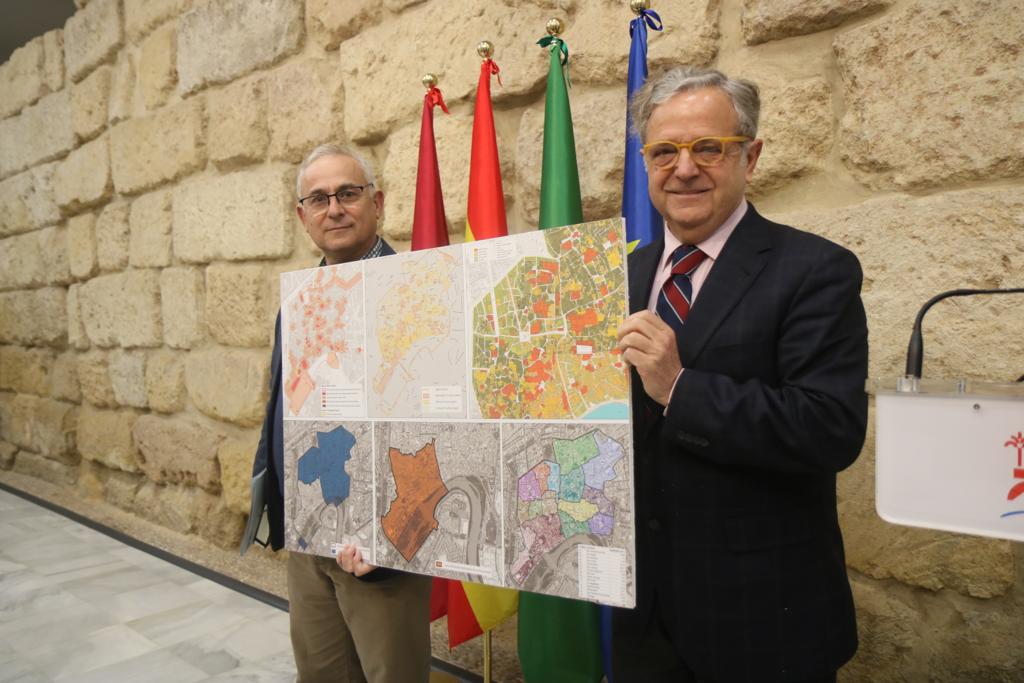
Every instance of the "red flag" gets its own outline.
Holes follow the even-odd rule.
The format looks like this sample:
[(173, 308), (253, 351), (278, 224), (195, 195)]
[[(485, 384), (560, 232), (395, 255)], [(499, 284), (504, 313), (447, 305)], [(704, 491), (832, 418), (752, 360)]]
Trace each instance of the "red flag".
[(444, 112), (449, 113), (440, 90), (432, 85), (425, 94), (422, 117), (411, 250), (417, 250), (449, 245), (443, 198), (441, 187), (433, 124), (433, 106), (440, 106)]
[(499, 67), (489, 58), (485, 58), (481, 65), (474, 114), (470, 163), (466, 234), (466, 241), (508, 235), (502, 184), (490, 90), (490, 77), (499, 73)]

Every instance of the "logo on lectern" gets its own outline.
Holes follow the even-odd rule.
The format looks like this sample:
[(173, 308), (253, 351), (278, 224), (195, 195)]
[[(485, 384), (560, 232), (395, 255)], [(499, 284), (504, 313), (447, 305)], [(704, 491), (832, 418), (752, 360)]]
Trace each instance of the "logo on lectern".
[[(1013, 469), (1013, 477), (1016, 482), (1011, 487), (1007, 495), (1007, 501), (1013, 501), (1024, 494), (1024, 433), (1019, 431), (1016, 435), (1012, 435), (1003, 445), (1016, 450), (1017, 459), (1016, 465)], [(1001, 515), (1002, 518), (1011, 516), (1024, 514), (1024, 509), (1009, 511)]]

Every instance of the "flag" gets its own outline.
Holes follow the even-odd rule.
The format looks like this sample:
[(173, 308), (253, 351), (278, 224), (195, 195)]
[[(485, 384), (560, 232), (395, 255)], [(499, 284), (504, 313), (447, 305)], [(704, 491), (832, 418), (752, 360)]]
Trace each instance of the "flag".
[(640, 153), (641, 146), (639, 138), (632, 130), (633, 124), (628, 105), (634, 95), (643, 85), (647, 78), (647, 27), (660, 32), (664, 28), (657, 12), (643, 8), (630, 23), (631, 42), (628, 67), (625, 160), (623, 187), (622, 214), (626, 222), (627, 242), (639, 242), (639, 247), (661, 237), (663, 230), (663, 220), (651, 202), (648, 191), (648, 178)]
[(466, 241), (476, 240), (507, 235), (507, 225), (490, 90), (490, 77), (499, 73), (499, 67), (489, 58), (485, 58), (481, 65), (475, 107), (470, 161), (466, 235)]
[(516, 612), (518, 604), (518, 592), (514, 590), (434, 577), (432, 588), (430, 621), (447, 614), (448, 618), (449, 647), (452, 648), (477, 636), (495, 627)]
[[(472, 139), (467, 214), (466, 241), (508, 235), (503, 192), (490, 92), (490, 77), (499, 73), (499, 68), (489, 57), (482, 61), (478, 85)], [(430, 620), (448, 614), (449, 647), (454, 647), (491, 629), (516, 612), (518, 601), (518, 591), (467, 582), (435, 578), (432, 587)], [(419, 211), (419, 182), (417, 188), (417, 216)]]
[[(524, 678), (528, 683), (554, 682), (567, 683), (597, 683), (603, 676), (600, 648), (598, 609), (594, 604), (551, 596), (522, 592), (520, 596), (518, 630), (518, 650)], [(563, 40), (549, 35), (539, 42), (542, 47), (550, 47), (551, 54), (546, 96), (539, 227), (543, 229), (579, 223), (583, 220), (578, 171), (565, 73), (562, 68), (568, 63), (568, 50)]]
[(411, 250), (417, 250), (448, 245), (447, 223), (442, 193), (433, 125), (433, 106), (440, 106), (445, 113), (449, 113), (440, 90), (435, 86), (430, 86), (425, 94), (422, 115), (417, 174)]

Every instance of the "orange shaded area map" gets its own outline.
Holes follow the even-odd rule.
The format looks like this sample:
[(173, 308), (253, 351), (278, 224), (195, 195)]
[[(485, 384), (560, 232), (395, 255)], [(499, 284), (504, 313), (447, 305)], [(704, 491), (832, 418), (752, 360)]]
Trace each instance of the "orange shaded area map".
[(384, 534), (406, 560), (410, 562), (430, 535), (439, 526), (435, 514), (436, 507), (449, 491), (442, 479), (435, 449), (435, 440), (431, 441), (413, 454), (407, 454), (394, 447), (389, 449), (389, 459), (395, 483), (396, 495), (387, 512), (380, 520)]

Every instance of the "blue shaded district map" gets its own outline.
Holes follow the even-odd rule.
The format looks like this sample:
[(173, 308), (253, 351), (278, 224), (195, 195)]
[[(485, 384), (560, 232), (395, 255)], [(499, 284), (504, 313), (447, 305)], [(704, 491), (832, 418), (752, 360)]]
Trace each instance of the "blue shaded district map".
[(354, 436), (341, 425), (330, 431), (316, 431), (317, 446), (311, 448), (298, 458), (297, 465), (298, 480), (306, 484), (312, 484), (319, 480), (324, 502), (330, 505), (339, 505), (349, 497), (350, 481), (345, 465), (351, 459), (351, 452), (356, 441)]

